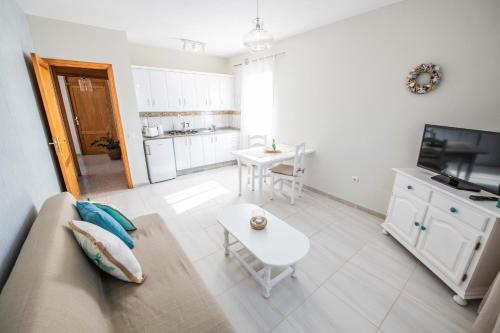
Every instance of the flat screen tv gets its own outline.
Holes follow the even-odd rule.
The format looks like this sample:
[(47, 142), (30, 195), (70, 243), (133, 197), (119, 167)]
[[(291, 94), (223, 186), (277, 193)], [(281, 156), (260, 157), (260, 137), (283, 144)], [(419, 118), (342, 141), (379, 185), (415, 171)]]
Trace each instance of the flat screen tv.
[(441, 126), (426, 124), (424, 131), (417, 166), (424, 168), (439, 174), (432, 179), (459, 189), (474, 191), (484, 190), (496, 194), (500, 194), (500, 133), (468, 129)]

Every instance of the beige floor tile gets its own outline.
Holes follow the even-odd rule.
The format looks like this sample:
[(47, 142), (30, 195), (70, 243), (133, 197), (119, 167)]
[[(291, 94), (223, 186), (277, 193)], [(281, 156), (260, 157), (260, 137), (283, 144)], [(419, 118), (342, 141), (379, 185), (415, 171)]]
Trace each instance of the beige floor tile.
[(415, 267), (404, 264), (394, 259), (378, 248), (370, 244), (366, 244), (356, 255), (351, 258), (350, 262), (360, 267), (370, 273), (385, 281), (395, 288), (401, 290), (413, 272), (414, 268)]
[(403, 292), (396, 302), (391, 311), (386, 318), (380, 328), (386, 333), (421, 333), (425, 332), (446, 333), (464, 333), (468, 331), (455, 324), (443, 318), (443, 316), (432, 308)]
[(295, 329), (299, 332), (324, 333), (340, 332), (357, 332), (361, 333), (368, 332), (375, 332), (377, 328), (359, 313), (325, 288), (321, 287), (302, 305), (287, 318)]
[(371, 274), (370, 274), (353, 264), (347, 263), (326, 282), (325, 287), (345, 302), (362, 314), (375, 325), (379, 326), (389, 311), (391, 307), (401, 292), (388, 284)]

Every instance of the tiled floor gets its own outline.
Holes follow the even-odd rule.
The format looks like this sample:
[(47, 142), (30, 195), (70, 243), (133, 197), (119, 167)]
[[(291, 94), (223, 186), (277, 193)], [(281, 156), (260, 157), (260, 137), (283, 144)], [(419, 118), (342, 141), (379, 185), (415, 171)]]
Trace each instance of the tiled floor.
[(136, 188), (93, 195), (93, 199), (109, 202), (119, 207), (132, 217), (153, 212), (161, 214), (238, 332), (384, 332), (388, 333), (423, 332), (447, 333), (468, 332), (475, 317), (478, 301), (464, 308), (457, 305), (451, 299), (453, 293), (429, 271), (415, 260), (409, 253), (389, 236), (380, 233), (380, 219), (308, 191), (292, 207), (282, 195), (263, 207), (311, 237), (311, 251), (298, 266), (298, 279), (285, 279), (273, 289), (270, 299), (264, 299), (256, 282), (241, 268), (236, 259), (224, 256), (222, 245), (223, 233), (215, 219), (216, 211), (235, 202), (255, 202), (255, 193), (245, 189), (243, 197), (237, 197), (237, 174), (235, 166), (180, 177), (175, 180)]
[(97, 155), (78, 155), (78, 159), (80, 167), (81, 174), (78, 178), (81, 193), (84, 195), (98, 194), (103, 192), (127, 189), (127, 187), (122, 160), (111, 160), (107, 154), (99, 154)]

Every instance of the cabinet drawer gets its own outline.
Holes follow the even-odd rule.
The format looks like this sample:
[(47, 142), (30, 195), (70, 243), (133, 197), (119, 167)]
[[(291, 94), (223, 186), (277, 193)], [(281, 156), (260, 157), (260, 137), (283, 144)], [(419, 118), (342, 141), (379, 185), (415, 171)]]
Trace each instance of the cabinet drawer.
[(480, 231), (484, 231), (490, 218), (491, 217), (478, 211), (471, 207), (467, 207), (462, 203), (459, 202), (440, 193), (434, 192), (431, 201), (431, 205), (453, 216), (463, 222), (471, 226)]
[(410, 193), (423, 200), (429, 202), (431, 194), (431, 189), (428, 187), (408, 177), (398, 174), (395, 180), (395, 186), (404, 189), (408, 193)]

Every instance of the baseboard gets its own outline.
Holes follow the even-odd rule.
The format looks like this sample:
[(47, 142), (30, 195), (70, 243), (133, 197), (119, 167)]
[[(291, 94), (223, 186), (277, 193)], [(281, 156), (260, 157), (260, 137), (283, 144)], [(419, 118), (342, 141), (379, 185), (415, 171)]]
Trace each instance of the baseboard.
[(352, 202), (333, 195), (323, 191), (307, 185), (304, 185), (304, 187), (312, 192), (319, 194), (328, 198), (344, 204), (346, 205), (360, 210), (374, 216), (385, 220), (386, 216), (386, 215), (360, 205), (356, 204)]
[(231, 161), (230, 161), (207, 165), (199, 167), (193, 168), (177, 171), (177, 176), (181, 176), (193, 173), (214, 169), (226, 166), (236, 165), (237, 164), (235, 160)]

